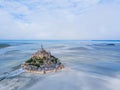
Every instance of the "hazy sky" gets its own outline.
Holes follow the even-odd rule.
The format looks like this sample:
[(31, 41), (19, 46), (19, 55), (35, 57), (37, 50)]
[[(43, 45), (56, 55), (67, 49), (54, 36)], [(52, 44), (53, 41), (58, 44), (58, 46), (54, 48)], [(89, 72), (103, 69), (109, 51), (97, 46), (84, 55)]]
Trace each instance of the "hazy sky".
[(73, 39), (85, 40), (96, 39), (120, 39), (120, 0), (0, 0), (0, 39), (51, 39)]

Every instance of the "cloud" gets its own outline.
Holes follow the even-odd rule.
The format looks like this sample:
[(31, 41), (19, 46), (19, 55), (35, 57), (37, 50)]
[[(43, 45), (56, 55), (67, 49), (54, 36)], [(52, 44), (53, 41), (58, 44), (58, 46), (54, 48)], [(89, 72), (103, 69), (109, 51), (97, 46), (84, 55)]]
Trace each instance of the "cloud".
[(73, 0), (75, 1), (71, 0), (53, 0), (55, 1), (51, 0), (42, 0), (44, 1), (34, 0), (35, 1), (31, 0), (21, 0), (23, 1), (19, 0), (3, 0), (0, 3), (0, 7), (1, 5), (2, 9), (6, 11), (15, 18), (22, 19), (26, 17), (26, 19), (28, 15), (28, 17), (32, 14), (37, 14), (39, 15), (50, 14), (50, 15), (57, 12), (57, 11), (59, 12), (60, 10), (61, 14), (63, 11), (63, 13), (67, 11), (68, 12), (72, 14), (74, 14), (74, 12), (78, 12), (78, 13), (86, 8), (99, 2), (99, 0)]
[(120, 7), (118, 1), (118, 0), (113, 1), (113, 0), (110, 1), (112, 2), (107, 2), (107, 0), (56, 0), (41, 0), (43, 1), (37, 0), (1, 0), (0, 3), (0, 39), (120, 39), (118, 33), (120, 33), (119, 29), (120, 29), (119, 25), (120, 21), (119, 17), (120, 15), (120, 10), (119, 12)]

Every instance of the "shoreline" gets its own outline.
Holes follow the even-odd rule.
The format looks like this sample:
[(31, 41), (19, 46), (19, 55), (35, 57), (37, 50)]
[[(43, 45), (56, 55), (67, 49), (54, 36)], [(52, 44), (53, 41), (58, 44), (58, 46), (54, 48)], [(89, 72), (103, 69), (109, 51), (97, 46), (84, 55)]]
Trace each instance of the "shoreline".
[(34, 70), (25, 70), (25, 72), (30, 73), (43, 74), (45, 74), (55, 72), (59, 71), (65, 68), (64, 65), (61, 65), (55, 68), (56, 69), (48, 70), (40, 70), (42, 71)]

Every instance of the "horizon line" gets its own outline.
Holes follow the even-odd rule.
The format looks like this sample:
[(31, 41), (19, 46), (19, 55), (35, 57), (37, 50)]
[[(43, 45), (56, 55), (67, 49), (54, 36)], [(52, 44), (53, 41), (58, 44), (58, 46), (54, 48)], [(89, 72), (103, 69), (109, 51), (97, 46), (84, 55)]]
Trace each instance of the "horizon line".
[(0, 41), (22, 41), (20, 40), (25, 41), (33, 41), (31, 40), (36, 41), (112, 41), (110, 40), (115, 41), (120, 41), (120, 39), (97, 39), (89, 40), (75, 39), (63, 39), (65, 40), (61, 39), (42, 39), (44, 40), (40, 39), (0, 39)]

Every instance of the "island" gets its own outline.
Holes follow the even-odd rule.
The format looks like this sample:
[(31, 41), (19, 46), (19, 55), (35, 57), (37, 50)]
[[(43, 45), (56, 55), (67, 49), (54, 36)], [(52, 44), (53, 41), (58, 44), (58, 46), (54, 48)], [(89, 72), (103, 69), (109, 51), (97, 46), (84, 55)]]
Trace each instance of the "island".
[(51, 53), (46, 51), (41, 44), (41, 49), (39, 50), (31, 56), (31, 58), (22, 64), (21, 67), (23, 69), (27, 72), (36, 73), (45, 74), (49, 72), (55, 71), (55, 72), (64, 68), (64, 66), (60, 61), (59, 59), (52, 55), (51, 54)]

